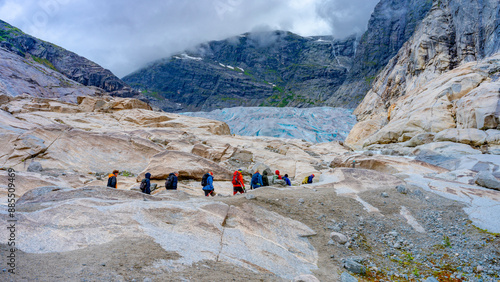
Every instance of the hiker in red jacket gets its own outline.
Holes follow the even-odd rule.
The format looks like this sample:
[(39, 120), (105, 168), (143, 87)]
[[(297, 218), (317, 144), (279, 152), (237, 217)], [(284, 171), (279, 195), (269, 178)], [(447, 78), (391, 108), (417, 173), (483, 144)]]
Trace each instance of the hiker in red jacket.
[(236, 195), (238, 192), (242, 194), (245, 193), (245, 187), (241, 169), (238, 170), (233, 173), (233, 181), (232, 179), (233, 189), (233, 195)]
[(279, 170), (277, 170), (276, 169), (275, 174), (277, 177), (277, 179), (282, 179), (282, 175), (281, 177)]

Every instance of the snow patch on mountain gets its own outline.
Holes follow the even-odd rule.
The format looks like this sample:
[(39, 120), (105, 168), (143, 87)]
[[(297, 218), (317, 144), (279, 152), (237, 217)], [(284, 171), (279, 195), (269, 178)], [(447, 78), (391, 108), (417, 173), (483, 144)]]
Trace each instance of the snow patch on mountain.
[(211, 112), (190, 112), (181, 114), (191, 116), (200, 117), (222, 121), (227, 123), (231, 129), (231, 133), (246, 136), (263, 136), (287, 138), (303, 139), (310, 142), (318, 143), (336, 141), (343, 141), (347, 136), (356, 122), (356, 117), (353, 115), (351, 110), (340, 108), (325, 107), (307, 108), (298, 108), (286, 107), (282, 108), (268, 107), (237, 107), (215, 110)]

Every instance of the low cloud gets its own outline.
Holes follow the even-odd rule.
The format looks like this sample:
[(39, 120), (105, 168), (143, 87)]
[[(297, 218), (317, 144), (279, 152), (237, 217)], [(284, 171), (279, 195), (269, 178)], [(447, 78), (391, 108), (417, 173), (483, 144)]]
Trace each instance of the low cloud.
[(316, 9), (319, 16), (330, 24), (332, 35), (338, 38), (345, 37), (354, 34), (359, 34), (365, 31), (371, 14), (374, 8), (379, 1), (380, 0), (351, 0), (347, 1), (341, 0), (321, 0), (317, 3), (317, 7)]
[(92, 60), (115, 73), (119, 77), (126, 75), (154, 60), (165, 57), (203, 42), (211, 40), (219, 40), (261, 28), (289, 30), (304, 36), (332, 34), (337, 37), (343, 37), (352, 33), (364, 31), (376, 0), (351, 0), (347, 3), (339, 0), (201, 0), (180, 1), (176, 0), (149, 0), (143, 1), (121, 0), (108, 0), (104, 1), (92, 0), (0, 0), (0, 18), (36, 37), (54, 43)]

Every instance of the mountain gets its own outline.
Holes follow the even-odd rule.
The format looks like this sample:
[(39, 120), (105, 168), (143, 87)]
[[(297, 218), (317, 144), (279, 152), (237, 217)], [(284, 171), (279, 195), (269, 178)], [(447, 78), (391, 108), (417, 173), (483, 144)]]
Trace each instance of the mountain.
[[(239, 106), (280, 106), (311, 107), (323, 104), (344, 81), (351, 67), (356, 45), (356, 37), (350, 37), (344, 40), (336, 40), (331, 37), (304, 37), (285, 31), (252, 32), (220, 41), (212, 41), (198, 46), (193, 50), (160, 60), (123, 78), (125, 82), (149, 96), (157, 99), (156, 104), (168, 111), (207, 111), (215, 109)], [(161, 103), (165, 99), (177, 103), (173, 108), (170, 102)]]
[(485, 141), (500, 128), (500, 84), (499, 80), (500, 60), (500, 3), (496, 1), (481, 1), (479, 2), (442, 0), (434, 2), (432, 8), (413, 35), (390, 61), (375, 80), (372, 88), (354, 112), (361, 122), (356, 125), (346, 141), (355, 147), (408, 141), (412, 138), (422, 138), (426, 133), (427, 139), (433, 137), (440, 140), (453, 138), (462, 142), (478, 145), (489, 144), (490, 149), (500, 144), (494, 138), (489, 142)]
[[(7, 57), (11, 60), (15, 60), (20, 68), (14, 69), (5, 60), (1, 60), (0, 67), (7, 72), (0, 73), (0, 78), (3, 84), (10, 83), (10, 78), (20, 78), (24, 72), (24, 68), (30, 68), (33, 72), (25, 78), (19, 80), (23, 84), (35, 84), (30, 88), (37, 88), (37, 91), (32, 92), (23, 92), (15, 88), (21, 84), (14, 84), (16, 87), (10, 87), (3, 90), (12, 96), (16, 96), (23, 93), (33, 94), (33, 96), (43, 96), (44, 91), (39, 89), (49, 87), (53, 88), (61, 87), (60, 83), (56, 83), (45, 81), (41, 81), (44, 74), (50, 73), (52, 75), (58, 76), (62, 75), (66, 78), (60, 78), (65, 81), (63, 85), (68, 83), (86, 86), (91, 86), (100, 88), (104, 93), (116, 96), (129, 97), (138, 97), (139, 93), (132, 89), (110, 71), (87, 59), (53, 44), (36, 38), (26, 34), (17, 28), (5, 22), (0, 20), (0, 49), (3, 59)], [(31, 66), (36, 65), (41, 68), (39, 65), (44, 65), (44, 70), (38, 73), (28, 66), (23, 66), (22, 61)], [(59, 91), (61, 95), (71, 95), (71, 91)], [(12, 72), (21, 74), (12, 77)], [(37, 81), (37, 83), (31, 83), (30, 80)], [(6, 52), (13, 54), (18, 57), (14, 57)], [(21, 86), (20, 89), (26, 89)]]
[(325, 106), (355, 108), (370, 88), (371, 84), (378, 73), (412, 35), (417, 25), (425, 16), (433, 2), (429, 0), (382, 0), (376, 7), (369, 22), (368, 29), (359, 40), (353, 36), (343, 40), (335, 39), (329, 36), (315, 37), (303, 37), (286, 31), (259, 32), (249, 33), (219, 41), (212, 41), (198, 46), (192, 50), (160, 60), (123, 78), (123, 80), (153, 98), (153, 103), (168, 111), (208, 111), (216, 109), (240, 106), (282, 106), (304, 107)]

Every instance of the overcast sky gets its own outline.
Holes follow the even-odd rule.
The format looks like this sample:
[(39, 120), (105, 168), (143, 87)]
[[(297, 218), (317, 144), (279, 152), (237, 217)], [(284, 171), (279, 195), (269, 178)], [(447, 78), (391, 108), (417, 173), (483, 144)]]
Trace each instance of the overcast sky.
[(168, 56), (203, 42), (211, 40), (219, 40), (253, 30), (260, 30), (264, 28), (288, 30), (303, 36), (316, 35), (333, 35), (339, 38), (364, 31), (373, 9), (380, 0), (145, 0), (141, 1), (135, 0), (0, 0), (0, 18), (36, 37), (56, 44), (85, 57), (109, 69), (119, 77), (126, 75), (154, 60)]

